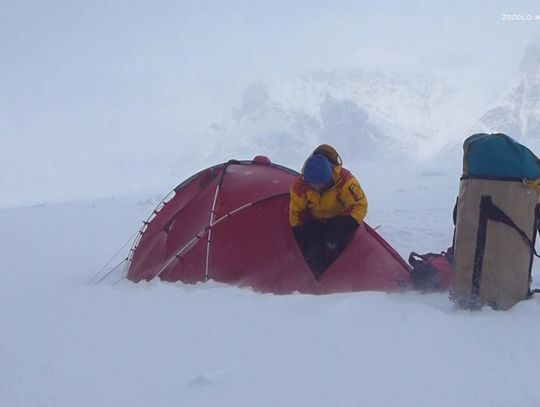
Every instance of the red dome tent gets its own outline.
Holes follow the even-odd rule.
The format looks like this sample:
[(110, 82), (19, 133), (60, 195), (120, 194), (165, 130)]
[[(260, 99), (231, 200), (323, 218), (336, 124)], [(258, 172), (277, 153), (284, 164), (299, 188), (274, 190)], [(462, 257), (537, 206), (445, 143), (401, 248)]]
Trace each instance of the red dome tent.
[(162, 202), (142, 228), (129, 256), (127, 276), (131, 281), (149, 280), (158, 277), (163, 280), (190, 283), (212, 280), (243, 286), (248, 286), (258, 291), (283, 294), (297, 291), (317, 294), (369, 290), (391, 291), (399, 289), (401, 284), (409, 278), (409, 266), (386, 241), (365, 223), (359, 228), (350, 244), (319, 280), (315, 280), (302, 255), (288, 224), (289, 189), (298, 173), (285, 167), (273, 164), (265, 157), (257, 157), (252, 161), (231, 161), (207, 169), (193, 176), (181, 184), (170, 194), (171, 198)]

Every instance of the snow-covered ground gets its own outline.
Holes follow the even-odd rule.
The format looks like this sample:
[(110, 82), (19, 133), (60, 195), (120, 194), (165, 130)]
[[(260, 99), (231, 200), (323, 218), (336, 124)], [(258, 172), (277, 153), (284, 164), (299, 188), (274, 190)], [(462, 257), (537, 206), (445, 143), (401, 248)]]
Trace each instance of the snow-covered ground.
[[(0, 271), (0, 407), (35, 406), (68, 407), (87, 406), (395, 406), (540, 406), (540, 395), (536, 388), (540, 362), (539, 324), (540, 298), (534, 297), (502, 313), (486, 308), (474, 313), (456, 309), (445, 293), (423, 294), (413, 292), (396, 294), (365, 292), (323, 296), (298, 295), (275, 296), (215, 283), (190, 285), (155, 282), (136, 285), (124, 280), (113, 285), (114, 278), (97, 285), (87, 283), (112, 254), (130, 238), (161, 198), (151, 195), (0, 209)], [(449, 165), (404, 166), (397, 172), (394, 165), (354, 168), (370, 199), (369, 220), (405, 257), (410, 250), (439, 251), (450, 245), (452, 230), (451, 213), (458, 185), (459, 161)], [(126, 247), (115, 260), (120, 260), (128, 252)]]
[(248, 159), (264, 153), (278, 163), (299, 168), (304, 157), (320, 142), (335, 145), (366, 191), (370, 205), (367, 219), (400, 253), (442, 251), (452, 243), (451, 214), (457, 192), (461, 158), (458, 143), (480, 125), (483, 131), (506, 131), (539, 152), (540, 52), (538, 40), (524, 49), (539, 34), (537, 21), (506, 21), (501, 15), (534, 14), (538, 1), (524, 0), (513, 6), (489, 0), (431, 5), (420, 2), (396, 2), (392, 5), (367, 1), (233, 2), (124, 0), (87, 2), (0, 1), (0, 89), (0, 407), (116, 407), (413, 406), (539, 406), (540, 397), (536, 387), (540, 370), (540, 294), (502, 313), (486, 308), (474, 313), (456, 309), (444, 293), (354, 293), (324, 296), (275, 296), (215, 283), (189, 285), (154, 282), (135, 285), (115, 275), (99, 284), (88, 283), (121, 246), (110, 267), (127, 256), (128, 242), (167, 191), (197, 170), (231, 158)]

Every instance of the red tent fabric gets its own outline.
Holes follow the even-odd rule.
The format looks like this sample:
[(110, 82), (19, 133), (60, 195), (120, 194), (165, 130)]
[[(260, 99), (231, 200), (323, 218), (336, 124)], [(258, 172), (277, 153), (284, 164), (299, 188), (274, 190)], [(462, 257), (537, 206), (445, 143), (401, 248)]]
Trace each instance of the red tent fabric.
[(190, 283), (213, 280), (252, 288), (257, 291), (281, 294), (297, 292), (318, 294), (369, 290), (388, 291), (398, 290), (409, 278), (409, 266), (385, 240), (365, 223), (359, 228), (350, 244), (318, 281), (314, 279), (292, 234), (288, 222), (289, 189), (298, 173), (285, 167), (273, 164), (265, 157), (257, 157), (252, 161), (231, 161), (207, 169), (193, 176), (175, 188), (173, 197), (160, 205), (145, 224), (132, 250), (129, 260), (127, 278), (135, 282), (159, 277), (163, 280)]

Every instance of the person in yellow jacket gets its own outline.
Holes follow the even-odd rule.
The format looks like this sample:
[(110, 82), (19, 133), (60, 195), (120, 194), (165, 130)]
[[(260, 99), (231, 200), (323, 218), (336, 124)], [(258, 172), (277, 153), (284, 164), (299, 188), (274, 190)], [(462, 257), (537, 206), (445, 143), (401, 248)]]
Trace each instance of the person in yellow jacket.
[(358, 226), (362, 224), (367, 212), (367, 198), (359, 183), (350, 171), (342, 167), (340, 157), (334, 149), (327, 145), (320, 145), (306, 161), (303, 167), (302, 172), (290, 189), (289, 218), (290, 226), (308, 265), (316, 278), (319, 278), (330, 265), (341, 253), (351, 239)]

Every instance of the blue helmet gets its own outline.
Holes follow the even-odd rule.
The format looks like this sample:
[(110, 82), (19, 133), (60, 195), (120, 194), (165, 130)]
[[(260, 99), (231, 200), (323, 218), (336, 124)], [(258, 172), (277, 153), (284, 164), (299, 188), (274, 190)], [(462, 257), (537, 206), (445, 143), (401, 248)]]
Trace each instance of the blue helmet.
[(328, 159), (324, 155), (320, 154), (315, 154), (308, 158), (304, 165), (303, 174), (305, 181), (312, 185), (324, 185), (329, 184), (333, 180), (332, 173), (332, 166)]

